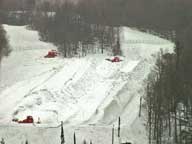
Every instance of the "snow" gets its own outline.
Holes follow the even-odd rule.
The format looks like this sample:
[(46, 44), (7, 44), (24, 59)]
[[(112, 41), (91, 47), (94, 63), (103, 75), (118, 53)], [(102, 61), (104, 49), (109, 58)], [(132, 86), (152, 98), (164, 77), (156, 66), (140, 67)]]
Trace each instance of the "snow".
[[(60, 128), (58, 126), (60, 121), (64, 121), (65, 129), (67, 130), (66, 135), (68, 142), (72, 144), (72, 133), (77, 130), (77, 139), (82, 142), (84, 138), (92, 139), (94, 143), (98, 143), (102, 144), (111, 143), (111, 128), (114, 123), (116, 128), (119, 115), (121, 117), (122, 125), (122, 136), (137, 144), (143, 144), (147, 143), (147, 139), (143, 117), (138, 118), (140, 97), (144, 95), (144, 89), (145, 81), (155, 63), (157, 53), (162, 49), (168, 52), (173, 52), (174, 44), (168, 41), (155, 36), (134, 30), (126, 27), (122, 27), (120, 36), (121, 48), (123, 54), (122, 61), (118, 63), (113, 63), (106, 61), (107, 55), (96, 54), (87, 56), (83, 58), (77, 58), (63, 59), (59, 57), (52, 59), (45, 59), (44, 57), (50, 49), (57, 49), (54, 45), (40, 41), (37, 32), (28, 29), (24, 26), (14, 26), (4, 25), (10, 40), (10, 44), (12, 47), (12, 51), (11, 55), (2, 61), (1, 75), (0, 112), (0, 135), (5, 137), (9, 144), (16, 140), (20, 143), (27, 138), (31, 142), (36, 141), (37, 144), (48, 143), (57, 143), (59, 139), (59, 134)], [(32, 115), (36, 122), (39, 116), (42, 124), (35, 127), (32, 125), (19, 125), (11, 122), (12, 118), (24, 119), (28, 115)], [(13, 133), (17, 136), (10, 138)], [(2, 129), (6, 126), (6, 132)], [(116, 139), (115, 143), (119, 142)]]
[(6, 30), (8, 34), (10, 44), (13, 51), (12, 52), (9, 57), (3, 59), (1, 66), (1, 78), (0, 91), (16, 83), (24, 80), (28, 80), (33, 77), (38, 76), (45, 73), (49, 71), (53, 68), (54, 65), (59, 65), (59, 64), (58, 60), (50, 60), (44, 61), (44, 60), (43, 56), (46, 55), (48, 50), (57, 48), (53, 45), (48, 43), (41, 42), (39, 39), (38, 33), (35, 31), (28, 30), (23, 26), (13, 26), (3, 25)]

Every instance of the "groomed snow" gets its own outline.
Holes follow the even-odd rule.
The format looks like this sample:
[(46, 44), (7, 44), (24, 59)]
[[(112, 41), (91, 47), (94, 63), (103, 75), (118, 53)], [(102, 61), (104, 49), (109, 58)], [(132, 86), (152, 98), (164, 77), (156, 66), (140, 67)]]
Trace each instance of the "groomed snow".
[[(52, 139), (59, 132), (59, 128), (49, 129), (50, 126), (57, 126), (63, 120), (65, 125), (69, 130), (67, 137), (72, 137), (72, 131), (78, 128), (79, 134), (77, 134), (81, 139), (87, 135), (91, 139), (100, 144), (111, 143), (111, 130), (112, 124), (117, 124), (118, 117), (121, 116), (122, 124), (122, 133), (123, 137), (131, 140), (138, 144), (142, 144), (147, 143), (146, 131), (143, 125), (142, 118), (138, 118), (139, 106), (140, 97), (144, 95), (144, 82), (155, 63), (156, 55), (162, 48), (168, 52), (173, 52), (174, 44), (166, 40), (125, 27), (122, 27), (120, 37), (121, 45), (121, 49), (123, 53), (123, 61), (119, 63), (113, 63), (106, 61), (107, 55), (90, 55), (83, 58), (79, 58), (61, 59), (63, 58), (47, 59), (42, 57), (51, 49), (57, 49), (54, 45), (47, 43), (41, 42), (37, 32), (29, 30), (23, 26), (13, 26), (3, 25), (8, 34), (10, 40), (10, 44), (13, 50), (10, 56), (4, 59), (2, 63), (1, 77), (0, 110), (0, 122), (2, 127), (11, 126), (4, 134), (0, 126), (0, 134), (6, 138), (9, 143), (13, 142), (13, 138), (9, 140), (8, 138), (11, 131), (18, 131), (16, 138), (21, 137), (27, 138), (32, 141), (38, 136), (36, 144), (42, 144), (42, 138), (44, 133), (46, 138), (51, 134)], [(24, 119), (28, 115), (32, 115), (36, 122), (39, 116), (42, 124), (35, 128), (31, 125), (24, 127), (24, 131), (18, 128), (23, 126), (11, 122), (12, 118)], [(31, 130), (35, 136), (28, 134)], [(46, 141), (47, 144), (54, 142), (52, 141)], [(54, 138), (56, 143), (59, 139)], [(99, 140), (97, 137), (101, 135)]]

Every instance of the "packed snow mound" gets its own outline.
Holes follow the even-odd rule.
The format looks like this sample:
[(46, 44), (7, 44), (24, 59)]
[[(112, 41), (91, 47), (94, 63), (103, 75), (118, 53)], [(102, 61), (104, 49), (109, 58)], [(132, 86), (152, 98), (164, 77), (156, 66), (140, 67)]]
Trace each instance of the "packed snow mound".
[(167, 52), (173, 52), (174, 44), (166, 40), (125, 27), (121, 27), (120, 40), (121, 49), (123, 56), (123, 61), (116, 63), (112, 63), (106, 60), (108, 56), (104, 54), (91, 55), (81, 58), (62, 59), (58, 57), (53, 59), (44, 59), (43, 56), (51, 49), (57, 49), (54, 45), (40, 41), (37, 32), (30, 30), (23, 26), (13, 26), (3, 25), (9, 37), (11, 46), (13, 50), (10, 56), (2, 61), (1, 82), (5, 85), (1, 85), (0, 102), (0, 122), (6, 124), (10, 124), (13, 117), (14, 118), (24, 119), (27, 115), (32, 115), (36, 121), (40, 117), (43, 126), (58, 125), (62, 120), (66, 126), (75, 125), (85, 125), (89, 124), (98, 125), (110, 125), (116, 123), (119, 116), (121, 116), (122, 126), (133, 140), (137, 143), (139, 141), (132, 132), (139, 134), (140, 130), (136, 131), (134, 126), (138, 127), (142, 127), (141, 123), (138, 119), (139, 106), (139, 102), (144, 93), (144, 82), (154, 65), (156, 60), (156, 54), (162, 49)]
[[(105, 98), (112, 93), (111, 97), (115, 96), (116, 92), (126, 83), (121, 77), (124, 73), (128, 73), (137, 65), (138, 61), (130, 61), (125, 60), (120, 63), (112, 63), (105, 60), (105, 56), (98, 55), (96, 56), (89, 57), (78, 59), (80, 58), (68, 59), (64, 60), (63, 65), (56, 67), (44, 74), (22, 82), (16, 84), (4, 91), (1, 95), (3, 98), (9, 105), (0, 108), (0, 115), (3, 116), (4, 109), (8, 110), (11, 104), (15, 107), (11, 107), (9, 115), (22, 119), (28, 115), (32, 115), (36, 118), (41, 117), (41, 120), (45, 123), (58, 123), (62, 120), (67, 123), (78, 124), (88, 120), (94, 115), (98, 108), (100, 104), (104, 102)], [(14, 96), (16, 98), (9, 102), (10, 96)], [(131, 68), (127, 69), (127, 63), (133, 67)], [(14, 100), (18, 100), (14, 103), (13, 105)], [(8, 116), (4, 116), (5, 118)]]

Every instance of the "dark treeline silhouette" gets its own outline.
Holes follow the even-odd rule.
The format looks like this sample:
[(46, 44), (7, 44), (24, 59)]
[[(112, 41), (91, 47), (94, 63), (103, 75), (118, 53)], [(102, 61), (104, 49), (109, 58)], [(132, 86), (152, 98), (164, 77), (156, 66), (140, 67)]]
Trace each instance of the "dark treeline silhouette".
[(2, 2), (4, 1), (0, 0), (0, 62), (2, 60), (3, 56), (8, 56), (8, 55), (10, 51), (10, 50), (7, 37), (6, 34), (6, 33), (2, 25), (3, 21), (2, 15), (1, 11), (3, 7), (2, 4)]
[(34, 10), (36, 3), (36, 1), (34, 0), (0, 0), (0, 17), (2, 21), (4, 24), (17, 25), (26, 25), (30, 23), (31, 23), (32, 11)]
[(187, 28), (184, 28), (184, 31), (180, 32), (177, 40), (174, 54), (160, 54), (156, 66), (155, 73), (153, 72), (150, 76), (148, 80), (147, 95), (146, 99), (148, 108), (148, 117), (149, 139), (149, 144), (154, 143), (161, 144), (166, 142), (178, 144), (192, 144), (192, 82), (192, 66), (191, 68), (192, 60), (192, 54), (191, 43), (192, 33), (190, 24)]
[(102, 22), (104, 20), (99, 20), (101, 16), (97, 20), (92, 18), (95, 15), (87, 15), (87, 13), (92, 13), (85, 9), (91, 7), (86, 7), (85, 3), (79, 3), (78, 5), (70, 2), (66, 2), (58, 6), (52, 6), (46, 2), (41, 5), (37, 7), (34, 13), (32, 20), (32, 25), (31, 23), (32, 28), (37, 29), (40, 33), (42, 40), (46, 41), (50, 41), (57, 45), (59, 50), (63, 55), (65, 57), (69, 57), (77, 55), (84, 56), (88, 53), (99, 53), (97, 52), (104, 53), (105, 49), (110, 47), (109, 51), (116, 53), (118, 53), (117, 51), (118, 42), (115, 43), (115, 39), (117, 39), (119, 29), (108, 25)]
[(149, 77), (148, 83), (146, 91), (147, 91), (147, 95), (146, 100), (148, 108), (148, 117), (149, 139), (149, 143), (155, 143), (159, 144), (167, 142), (171, 137), (178, 136), (173, 133), (177, 131), (174, 126), (177, 126), (176, 103), (177, 84), (175, 72), (176, 72), (175, 61), (175, 55), (173, 54), (169, 54), (163, 55), (163, 52), (159, 53), (158, 58), (155, 69), (154, 70)]
[[(147, 97), (146, 97), (148, 109), (148, 119), (149, 141), (150, 144), (154, 143), (159, 144), (165, 143), (184, 144), (191, 144), (192, 142), (192, 87), (192, 75), (191, 77), (192, 69), (191, 65), (192, 63), (192, 32), (191, 17), (190, 15), (192, 6), (190, 1), (171, 0), (166, 2), (161, 1), (158, 9), (157, 5), (153, 13), (151, 9), (151, 14), (148, 16), (157, 15), (153, 18), (152, 16), (150, 21), (142, 21), (144, 22), (143, 26), (153, 29), (157, 31), (169, 30), (173, 29), (176, 35), (174, 43), (176, 44), (175, 50), (175, 54), (166, 54), (160, 53), (156, 66), (156, 72), (151, 74), (148, 80), (147, 93)], [(162, 8), (162, 4), (167, 4), (165, 5)], [(149, 23), (151, 20), (151, 26)]]
[(175, 54), (163, 54), (162, 52), (159, 54), (155, 69), (155, 72), (152, 72), (148, 80), (148, 84), (146, 90), (147, 91), (146, 98), (148, 114), (149, 143), (155, 143), (160, 144), (164, 143), (185, 144), (191, 144), (192, 142), (192, 82), (192, 78), (191, 74), (192, 70), (191, 64), (192, 60), (190, 56), (192, 56), (191, 49), (184, 49), (184, 47), (179, 44), (181, 43), (176, 43)]
[[(159, 33), (167, 31), (172, 31), (177, 37), (174, 39), (179, 39), (180, 43), (184, 44), (183, 40), (186, 38), (186, 34), (178, 38), (178, 36), (182, 35), (185, 29), (190, 29), (191, 26), (189, 24), (191, 20), (190, 14), (192, 10), (192, 2), (185, 0), (126, 0), (81, 0), (77, 3), (73, 3), (69, 1), (62, 3), (54, 5), (48, 2), (41, 3), (41, 5), (36, 6), (35, 15), (34, 15), (32, 24), (35, 29), (39, 30), (43, 40), (47, 40), (53, 42), (60, 47), (65, 56), (70, 55), (68, 56), (74, 55), (80, 46), (82, 51), (87, 51), (87, 48), (93, 47), (93, 43), (100, 41), (101, 52), (103, 52), (105, 43), (110, 46), (114, 47), (112, 49), (116, 48), (114, 45), (118, 45), (117, 42), (117, 36), (116, 38), (116, 42), (114, 42), (115, 36), (118, 30), (117, 29), (115, 33), (114, 27), (124, 26), (128, 26), (140, 28), (145, 29), (151, 29)], [(165, 36), (168, 38), (168, 35)]]
[(8, 56), (9, 52), (10, 54), (10, 49), (7, 36), (6, 37), (6, 33), (2, 25), (1, 24), (0, 22), (0, 63), (1, 61), (4, 56)]
[(36, 0), (0, 0), (1, 6), (2, 9), (8, 11), (17, 11), (28, 10), (33, 9), (34, 5), (35, 7)]
[[(69, 1), (63, 0), (63, 3), (54, 3), (50, 1), (41, 2), (41, 3), (35, 0), (1, 0), (3, 4), (4, 10), (13, 11), (17, 11), (21, 10), (25, 11), (25, 14), (22, 13), (18, 14), (12, 13), (12, 17), (18, 17), (19, 14), (20, 19), (13, 20), (10, 22), (15, 21), (20, 24), (32, 23), (33, 27), (40, 31), (43, 40), (51, 41), (57, 44), (61, 49), (65, 49), (66, 54), (68, 53), (66, 49), (74, 49), (74, 54), (77, 48), (82, 46), (84, 50), (85, 49), (94, 42), (99, 40), (101, 45), (101, 51), (103, 52), (105, 46), (101, 43), (106, 43), (111, 46), (115, 39), (110, 35), (114, 35), (114, 27), (124, 26), (128, 26), (147, 29), (152, 29), (160, 33), (169, 30), (175, 32), (177, 36), (181, 35), (184, 29), (190, 29), (189, 24), (191, 20), (190, 12), (191, 13), (192, 2), (188, 0), (80, 0), (75, 4)], [(180, 42), (182, 38), (184, 41), (186, 34), (184, 37), (180, 37)], [(60, 40), (61, 33), (64, 39)], [(33, 13), (33, 18), (32, 16), (28, 13)], [(32, 8), (36, 12), (32, 12)], [(70, 51), (69, 55), (73, 55)], [(77, 41), (82, 43), (77, 44)], [(50, 14), (52, 16), (50, 19)]]

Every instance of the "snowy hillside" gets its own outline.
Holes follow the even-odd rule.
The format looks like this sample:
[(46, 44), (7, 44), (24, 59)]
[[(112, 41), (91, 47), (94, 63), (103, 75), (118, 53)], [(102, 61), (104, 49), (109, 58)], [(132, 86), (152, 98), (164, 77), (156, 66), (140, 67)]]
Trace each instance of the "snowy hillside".
[[(79, 58), (61, 59), (62, 58), (46, 59), (43, 56), (51, 49), (57, 49), (54, 45), (47, 43), (41, 42), (37, 32), (28, 30), (23, 26), (21, 27), (4, 25), (9, 37), (11, 46), (13, 50), (10, 56), (2, 61), (2, 67), (1, 75), (0, 112), (0, 121), (1, 125), (10, 125), (14, 128), (9, 128), (8, 133), (12, 130), (19, 131), (17, 136), (23, 136), (23, 132), (17, 129), (23, 125), (18, 125), (11, 122), (12, 118), (24, 119), (28, 115), (32, 115), (36, 122), (39, 116), (42, 123), (40, 126), (47, 135), (49, 132), (43, 128), (57, 125), (63, 120), (66, 127), (84, 127), (78, 129), (85, 135), (90, 135), (90, 131), (96, 131), (97, 136), (101, 126), (106, 128), (101, 134), (108, 130), (108, 134), (103, 135), (103, 141), (100, 139), (99, 143), (110, 143), (104, 140), (105, 136), (110, 138), (110, 131), (111, 125), (117, 123), (117, 118), (121, 115), (123, 132), (122, 135), (131, 139), (136, 143), (142, 143), (143, 139), (146, 139), (144, 127), (141, 120), (138, 117), (139, 105), (139, 101), (144, 92), (144, 82), (155, 62), (155, 55), (161, 48), (165, 49), (169, 52), (173, 52), (174, 45), (168, 41), (160, 38), (124, 27), (121, 28), (121, 47), (123, 54), (123, 61), (119, 63), (113, 63), (106, 61), (107, 55), (90, 55), (83, 58)], [(26, 129), (25, 133), (29, 133), (31, 129), (34, 133), (38, 133), (36, 129), (31, 126), (30, 130)], [(24, 135), (32, 140), (35, 136)], [(58, 133), (58, 129), (54, 128), (54, 134)], [(89, 124), (97, 126), (89, 128)], [(139, 140), (135, 135), (141, 135)], [(0, 134), (5, 135), (2, 132), (0, 127)], [(99, 139), (93, 138), (97, 143)], [(37, 143), (42, 144), (41, 139)]]

